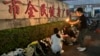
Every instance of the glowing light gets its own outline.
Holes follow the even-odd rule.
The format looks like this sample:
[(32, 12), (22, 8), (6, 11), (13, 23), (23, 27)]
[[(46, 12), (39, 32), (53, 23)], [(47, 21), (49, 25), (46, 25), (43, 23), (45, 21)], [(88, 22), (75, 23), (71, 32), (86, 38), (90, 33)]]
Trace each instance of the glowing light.
[(71, 20), (68, 18), (67, 17), (66, 22), (69, 22)]

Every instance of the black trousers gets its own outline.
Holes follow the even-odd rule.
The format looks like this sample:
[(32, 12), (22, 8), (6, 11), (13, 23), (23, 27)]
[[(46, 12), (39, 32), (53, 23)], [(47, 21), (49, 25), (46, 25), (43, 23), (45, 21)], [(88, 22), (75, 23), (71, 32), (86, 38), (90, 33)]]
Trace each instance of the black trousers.
[(87, 31), (87, 29), (83, 29), (81, 30), (80, 30), (78, 38), (78, 42), (80, 45), (80, 47), (85, 47), (84, 44), (84, 39), (87, 34), (88, 29)]

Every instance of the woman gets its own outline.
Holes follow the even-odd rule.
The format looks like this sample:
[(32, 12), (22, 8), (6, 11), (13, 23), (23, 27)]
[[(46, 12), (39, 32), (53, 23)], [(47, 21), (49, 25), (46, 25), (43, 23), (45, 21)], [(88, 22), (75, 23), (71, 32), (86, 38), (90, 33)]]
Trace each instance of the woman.
[(60, 56), (60, 52), (62, 49), (62, 41), (60, 36), (58, 32), (59, 32), (58, 28), (54, 28), (54, 33), (51, 37), (51, 48), (52, 52), (58, 55), (59, 56)]

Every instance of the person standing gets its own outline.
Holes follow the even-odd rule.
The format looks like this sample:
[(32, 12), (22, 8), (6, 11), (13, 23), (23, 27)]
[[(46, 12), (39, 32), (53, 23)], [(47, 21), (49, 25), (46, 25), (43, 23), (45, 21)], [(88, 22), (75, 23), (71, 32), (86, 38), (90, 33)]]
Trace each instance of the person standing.
[(85, 51), (86, 49), (85, 45), (84, 44), (84, 39), (87, 33), (87, 18), (84, 14), (84, 12), (83, 8), (80, 7), (76, 9), (75, 13), (78, 18), (79, 19), (74, 22), (68, 22), (71, 24), (79, 24), (79, 32), (80, 30), (79, 35), (77, 40), (80, 46), (76, 48), (80, 51)]

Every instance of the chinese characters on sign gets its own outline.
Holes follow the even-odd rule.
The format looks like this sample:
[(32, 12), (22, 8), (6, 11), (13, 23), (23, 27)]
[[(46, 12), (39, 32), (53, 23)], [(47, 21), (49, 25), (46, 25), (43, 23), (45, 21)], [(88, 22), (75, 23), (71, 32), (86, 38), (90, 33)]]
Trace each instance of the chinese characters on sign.
[[(36, 17), (34, 16), (34, 11), (37, 12), (39, 11), (34, 7), (34, 5), (31, 4), (31, 1), (29, 1), (27, 9), (25, 13), (25, 14), (28, 13), (30, 19), (31, 17)], [(33, 10), (35, 10), (33, 11)]]
[[(29, 0), (27, 6), (26, 4), (27, 8), (24, 13), (29, 15), (27, 16), (30, 18), (35, 17), (35, 13), (38, 12), (40, 12), (40, 16), (52, 17), (57, 16), (60, 17), (61, 15), (61, 10), (62, 12), (62, 18), (65, 12), (65, 9), (61, 9), (58, 5), (58, 7), (59, 8), (55, 9), (54, 4), (47, 8), (46, 4), (44, 4), (44, 3), (39, 6), (39, 9), (36, 8), (34, 4), (31, 3), (33, 2)], [(8, 1), (3, 1), (3, 4), (6, 4), (4, 5), (8, 4), (9, 6), (9, 11), (8, 9), (9, 13), (13, 14), (13, 18), (16, 19), (16, 14), (17, 16), (20, 12), (20, 8), (18, 4), (22, 4), (23, 3), (19, 0), (12, 0)], [(66, 15), (68, 15), (68, 10), (66, 10)], [(57, 12), (55, 16), (55, 14), (55, 10), (57, 10)], [(47, 13), (47, 11), (48, 11), (48, 12)]]
[(11, 5), (9, 5), (9, 13), (13, 13), (14, 19), (16, 19), (16, 14), (19, 14), (19, 10), (20, 10), (19, 6), (16, 4), (21, 4), (21, 2), (17, 0), (13, 0), (9, 1), (3, 1), (4, 4), (8, 4), (11, 3)]
[(69, 16), (70, 14), (70, 12), (67, 8), (66, 10), (66, 16)]
[(62, 17), (64, 17), (64, 15), (65, 9), (63, 9), (62, 13)]
[(54, 6), (55, 5), (52, 5), (49, 9), (50, 17), (54, 17), (54, 11), (55, 13), (54, 9), (55, 11)]
[(41, 16), (46, 15), (48, 18), (48, 14), (46, 12), (46, 8), (45, 4), (42, 4), (40, 8), (41, 12), (40, 10), (41, 13)]
[(59, 5), (58, 8), (57, 16), (60, 17), (60, 13), (61, 11)]

